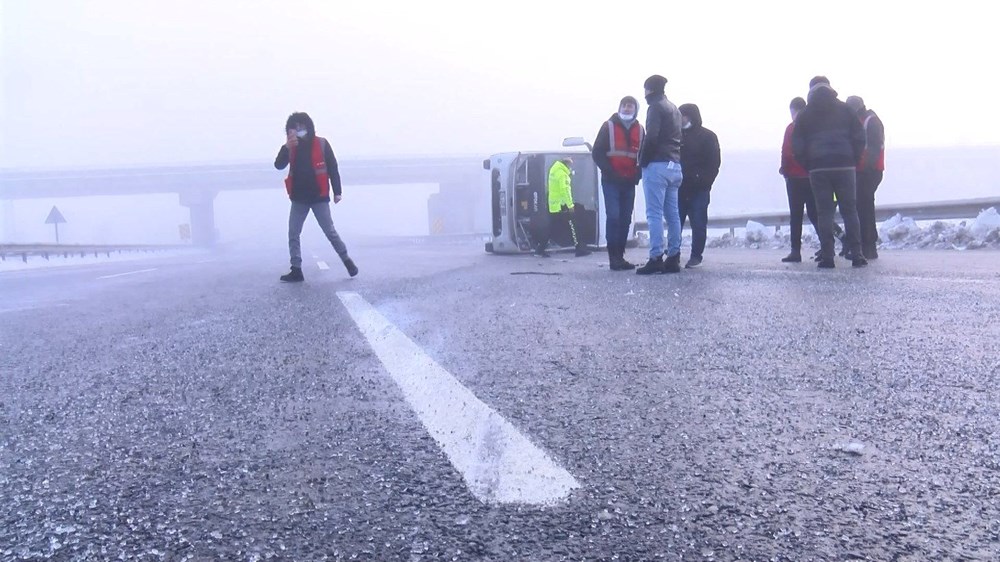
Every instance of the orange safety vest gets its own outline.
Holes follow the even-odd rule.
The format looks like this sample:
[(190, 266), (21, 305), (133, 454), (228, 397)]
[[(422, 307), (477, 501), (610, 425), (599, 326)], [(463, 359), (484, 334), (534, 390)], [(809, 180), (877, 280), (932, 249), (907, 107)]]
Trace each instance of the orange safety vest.
[(638, 153), (643, 141), (644, 132), (639, 124), (635, 123), (630, 129), (626, 130), (625, 126), (614, 119), (608, 119), (607, 124), (609, 136), (610, 148), (607, 153), (612, 169), (619, 175), (628, 179), (635, 179), (638, 173), (637, 163), (638, 159)]
[[(329, 197), (330, 180), (328, 175), (324, 152), (323, 148), (326, 142), (322, 137), (314, 137), (313, 141), (311, 158), (317, 182), (318, 191), (320, 198), (324, 198)], [(290, 197), (292, 193), (292, 175), (298, 146), (290, 148), (289, 161), (289, 173), (285, 180), (286, 191)]]

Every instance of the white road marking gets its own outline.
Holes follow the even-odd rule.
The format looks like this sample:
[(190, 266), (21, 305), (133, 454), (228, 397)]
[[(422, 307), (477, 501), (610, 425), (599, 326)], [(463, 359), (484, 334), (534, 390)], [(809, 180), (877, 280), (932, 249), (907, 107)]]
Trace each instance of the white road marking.
[(159, 268), (151, 268), (147, 269), (129, 272), (117, 274), (101, 276), (96, 279), (107, 279), (138, 274), (155, 271)]
[(573, 476), (554, 462), (550, 457), (503, 417), (481, 401), (360, 296), (353, 292), (337, 292), (338, 296), (424, 426), (446, 454), (452, 464), (461, 474), (470, 491), (482, 502), (490, 504), (510, 503), (548, 505), (566, 499), (571, 491), (580, 486)]
[(318, 260), (317, 265), (320, 270), (328, 270), (330, 269), (328, 264), (324, 261), (319, 261)]

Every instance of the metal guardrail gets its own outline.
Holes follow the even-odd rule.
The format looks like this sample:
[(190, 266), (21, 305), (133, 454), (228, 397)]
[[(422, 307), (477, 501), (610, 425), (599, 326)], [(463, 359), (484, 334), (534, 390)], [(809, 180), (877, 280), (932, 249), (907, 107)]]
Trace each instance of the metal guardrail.
[(41, 258), (48, 260), (53, 257), (85, 257), (91, 255), (98, 258), (102, 255), (109, 257), (113, 254), (120, 254), (124, 252), (142, 252), (146, 253), (158, 251), (172, 250), (182, 248), (190, 248), (190, 246), (144, 245), (55, 245), (33, 244), (0, 244), (0, 262), (4, 262), (10, 259), (19, 259), (26, 264), (29, 257)]
[[(972, 199), (931, 202), (878, 205), (876, 209), (876, 220), (882, 221), (898, 214), (917, 220), (940, 220), (974, 218), (982, 211), (991, 207), (1000, 209), (1000, 197), (989, 197)], [(736, 228), (744, 228), (749, 220), (777, 228), (791, 224), (788, 210), (779, 212), (754, 212), (729, 215), (709, 216), (708, 229), (729, 229), (733, 235)], [(644, 221), (635, 221), (633, 229), (633, 237), (637, 231), (648, 231), (648, 223)]]

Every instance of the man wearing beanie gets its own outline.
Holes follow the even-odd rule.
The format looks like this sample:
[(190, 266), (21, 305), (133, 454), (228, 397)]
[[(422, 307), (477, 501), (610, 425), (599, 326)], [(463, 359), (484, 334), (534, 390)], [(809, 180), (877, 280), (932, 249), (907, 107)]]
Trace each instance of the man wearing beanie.
[[(646, 120), (646, 135), (642, 144), (639, 157), (650, 237), (649, 261), (637, 270), (636, 274), (675, 273), (680, 271), (680, 252), (681, 238), (678, 205), (678, 192), (682, 179), (682, 171), (680, 162), (681, 132), (681, 115), (676, 106), (667, 99), (664, 92), (667, 79), (659, 75), (652, 75), (644, 83), (646, 100), (649, 105)], [(667, 223), (667, 243), (664, 249), (663, 221)]]
[(817, 228), (821, 244), (819, 268), (834, 268), (834, 215), (838, 204), (845, 225), (846, 235), (844, 243), (847, 257), (855, 268), (869, 264), (861, 253), (859, 220), (856, 205), (856, 185), (855, 170), (864, 148), (865, 141), (860, 121), (848, 106), (837, 98), (837, 93), (824, 76), (818, 76), (811, 79), (806, 108), (797, 116), (792, 134), (792, 146), (795, 159), (808, 170), (811, 186), (816, 202), (818, 223)]
[(634, 265), (623, 259), (633, 212), (636, 186), (639, 181), (638, 153), (643, 141), (644, 129), (637, 121), (638, 103), (634, 97), (626, 96), (620, 102), (617, 111), (601, 127), (594, 142), (592, 154), (596, 164), (601, 171), (601, 182), (606, 212), (606, 236), (610, 270), (617, 271), (636, 269)]
[(701, 266), (707, 238), (708, 207), (710, 202), (710, 192), (721, 165), (720, 145), (716, 134), (703, 126), (700, 110), (696, 104), (684, 104), (679, 107), (682, 119), (681, 165), (683, 169), (683, 178), (679, 192), (679, 206), (680, 226), (682, 230), (687, 217), (691, 220), (692, 240), (690, 259), (684, 267), (689, 269)]
[(867, 109), (862, 98), (857, 96), (850, 96), (844, 101), (855, 113), (862, 124), (865, 140), (863, 152), (856, 171), (857, 194), (857, 206), (860, 225), (861, 246), (864, 257), (869, 260), (878, 258), (877, 248), (878, 234), (875, 217), (875, 193), (883, 178), (885, 166), (884, 135), (884, 125), (874, 111)]

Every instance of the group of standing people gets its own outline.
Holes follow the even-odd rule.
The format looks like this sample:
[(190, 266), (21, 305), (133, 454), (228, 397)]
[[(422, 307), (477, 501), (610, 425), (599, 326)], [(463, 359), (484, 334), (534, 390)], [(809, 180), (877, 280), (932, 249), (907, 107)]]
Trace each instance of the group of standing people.
[[(606, 234), (610, 269), (618, 271), (635, 269), (637, 274), (675, 273), (681, 270), (681, 231), (685, 222), (690, 219), (693, 236), (691, 252), (685, 268), (701, 266), (707, 235), (708, 209), (711, 189), (721, 166), (720, 146), (716, 133), (704, 127), (699, 107), (694, 104), (675, 105), (665, 96), (666, 77), (654, 74), (644, 82), (645, 98), (648, 105), (645, 127), (637, 122), (638, 101), (628, 95), (620, 101), (618, 111), (602, 124), (592, 149), (593, 159), (601, 171), (601, 183), (607, 217)], [(632, 218), (636, 188), (641, 178), (650, 235), (649, 260), (638, 268), (623, 258)], [(666, 221), (666, 242), (664, 238), (664, 221)]]
[[(790, 214), (791, 252), (782, 262), (801, 262), (801, 239), (804, 208), (819, 237), (821, 246), (816, 258), (819, 268), (835, 268), (835, 237), (841, 238), (844, 246), (843, 256), (855, 267), (868, 266), (868, 260), (877, 259), (878, 234), (875, 216), (875, 193), (882, 180), (885, 166), (885, 146), (884, 126), (875, 112), (867, 108), (861, 97), (851, 96), (841, 102), (826, 76), (816, 76), (809, 83), (808, 101), (796, 96), (790, 104), (792, 121), (786, 128), (779, 171), (785, 178)], [(835, 221), (835, 213), (838, 206), (844, 223), (843, 232)]]
[[(691, 103), (676, 106), (665, 96), (666, 77), (652, 74), (643, 84), (648, 105), (645, 127), (637, 121), (639, 102), (629, 95), (621, 99), (617, 111), (600, 127), (591, 154), (600, 171), (607, 219), (606, 234), (610, 270), (636, 270), (637, 275), (680, 272), (682, 227), (690, 219), (692, 234), (691, 254), (684, 268), (697, 268), (703, 263), (711, 190), (722, 164), (718, 135), (704, 126), (699, 107)], [(801, 262), (803, 207), (819, 236), (821, 247), (815, 258), (820, 268), (835, 268), (835, 237), (843, 239), (844, 255), (857, 268), (878, 257), (874, 197), (884, 172), (884, 126), (858, 95), (841, 102), (826, 76), (815, 76), (809, 83), (808, 101), (796, 96), (790, 104), (792, 122), (786, 127), (779, 173), (785, 177), (791, 224), (791, 252), (782, 262)], [(316, 135), (313, 121), (306, 113), (293, 113), (285, 123), (286, 140), (275, 160), (275, 169), (290, 168), (284, 184), (291, 202), (289, 218), (289, 251), (292, 270), (280, 279), (287, 282), (303, 281), (300, 236), (304, 221), (311, 211), (351, 277), (359, 273), (332, 221), (329, 202), (340, 203), (342, 196), (338, 164), (328, 141)], [(573, 219), (575, 206), (571, 189), (571, 159), (554, 162), (548, 173), (548, 223), (567, 222), (579, 257), (591, 253), (578, 238)], [(635, 201), (635, 189), (642, 180), (650, 239), (649, 260), (638, 268), (624, 257)], [(549, 224), (536, 242), (536, 254), (546, 256)], [(845, 225), (842, 231), (834, 218), (838, 207)]]
[[(635, 270), (637, 274), (674, 273), (681, 271), (681, 230), (690, 219), (692, 233), (691, 254), (684, 268), (700, 267), (707, 237), (708, 210), (712, 186), (722, 165), (718, 136), (703, 125), (700, 109), (694, 104), (674, 105), (665, 94), (666, 78), (653, 74), (644, 83), (647, 112), (645, 128), (637, 122), (638, 101), (628, 95), (620, 101), (618, 111), (600, 128), (591, 154), (600, 171), (607, 217), (606, 236), (611, 270)], [(885, 160), (884, 126), (876, 113), (866, 107), (862, 98), (854, 95), (841, 102), (825, 76), (816, 76), (810, 81), (808, 99), (794, 98), (790, 106), (792, 119), (785, 132), (780, 172), (785, 178), (790, 214), (792, 251), (782, 262), (801, 262), (803, 207), (817, 232), (822, 246), (815, 257), (820, 268), (835, 268), (835, 238), (842, 240), (844, 257), (856, 267), (866, 266), (869, 260), (878, 258), (874, 198), (883, 176)], [(636, 186), (642, 179), (650, 241), (649, 260), (638, 268), (623, 258), (632, 217)], [(834, 218), (838, 206), (845, 225), (842, 230)]]

